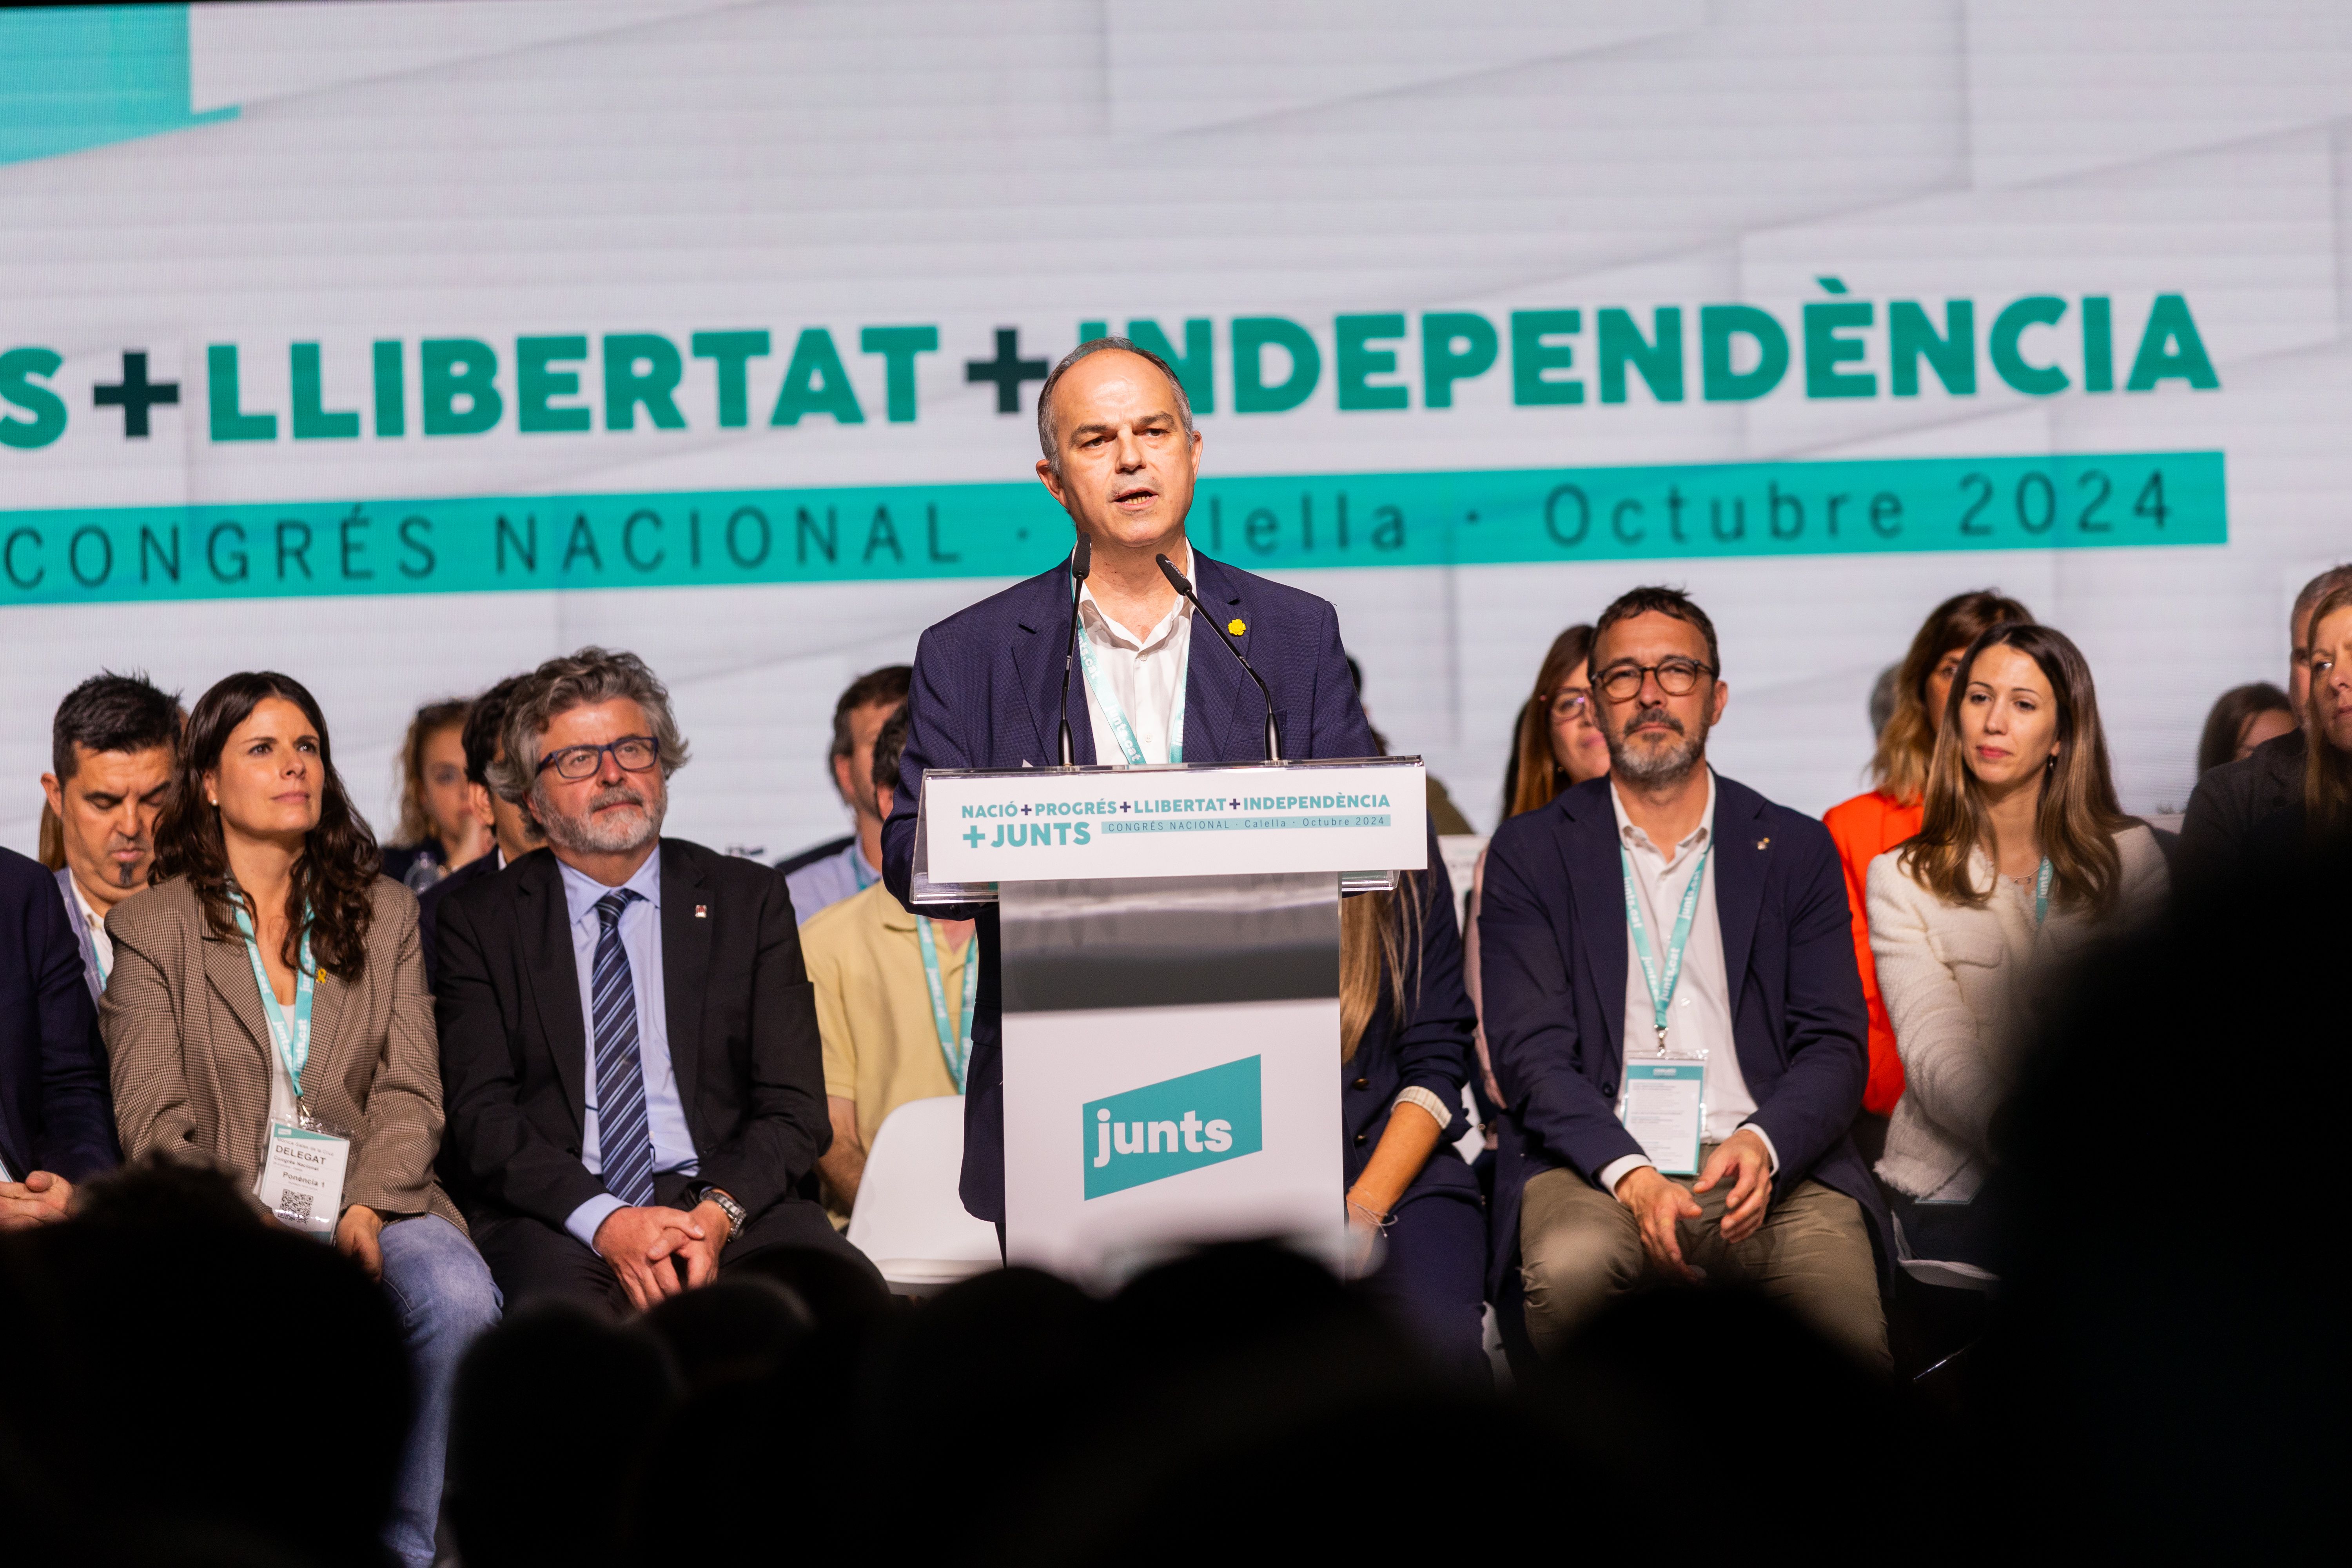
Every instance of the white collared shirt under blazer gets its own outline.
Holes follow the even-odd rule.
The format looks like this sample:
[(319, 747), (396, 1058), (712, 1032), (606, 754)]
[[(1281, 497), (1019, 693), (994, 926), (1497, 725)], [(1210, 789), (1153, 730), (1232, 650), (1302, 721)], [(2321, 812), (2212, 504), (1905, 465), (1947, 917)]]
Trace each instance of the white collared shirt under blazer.
[(1878, 856), (1869, 867), (1866, 895), (1872, 951), (1906, 1079), (1876, 1173), (1914, 1199), (1964, 1202), (1975, 1196), (1989, 1169), (1988, 1131), (1992, 1116), (2016, 1082), (2021, 1046), (2030, 1037), (2032, 984), (2046, 966), (2076, 957), (2094, 937), (2154, 916), (2166, 898), (2168, 881), (2163, 853), (2149, 827), (2136, 824), (2116, 835), (2122, 882), (2118, 900), (2105, 922), (2053, 900), (2045, 924), (2036, 931), (2033, 889), (1998, 876), (1990, 856), (1980, 847), (1969, 858), (1972, 885), (1994, 889), (1981, 907), (1949, 903), (1915, 880), (1899, 866), (1900, 849)]
[[(1192, 627), (1191, 605), (1180, 595), (1166, 615), (1141, 638), (1105, 615), (1096, 602), (1090, 584), (1081, 588), (1079, 614), (1096, 655), (1097, 668), (1124, 712), (1147, 764), (1170, 762), (1171, 720), (1187, 669)], [(1125, 761), (1108, 716), (1088, 685), (1086, 694), (1097, 765), (1121, 765)], [(1193, 564), (1187, 546), (1180, 569), (1189, 572)], [(1073, 686), (1087, 686), (1082, 673), (1074, 672)]]

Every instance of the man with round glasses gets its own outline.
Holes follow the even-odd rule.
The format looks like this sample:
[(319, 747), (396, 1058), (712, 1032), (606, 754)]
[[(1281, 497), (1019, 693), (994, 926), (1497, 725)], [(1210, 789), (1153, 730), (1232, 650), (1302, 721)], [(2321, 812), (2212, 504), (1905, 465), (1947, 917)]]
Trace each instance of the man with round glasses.
[(1744, 1280), (1783, 1300), (1868, 1364), (1889, 1363), (1878, 1276), (1885, 1223), (1879, 1197), (1847, 1135), (1866, 1079), (1865, 1018), (1842, 872), (1830, 836), (1819, 823), (1715, 773), (1706, 762), (1706, 739), (1729, 701), (1711, 620), (1680, 590), (1646, 586), (1623, 595), (1598, 619), (1591, 658), (1593, 714), (1610, 749), (1611, 771), (1503, 824), (1488, 850), (1478, 923), (1486, 1035), (1505, 1102), (1495, 1198), (1496, 1285), (1517, 1250), (1530, 1338), (1549, 1352), (1608, 1300), (1647, 1277)]
[(543, 830), (549, 845), (454, 897), (440, 912), (436, 991), (447, 1123), (444, 1173), (510, 1307), (535, 1297), (562, 1297), (617, 1314), (701, 1285), (752, 1251), (776, 1244), (824, 1247), (872, 1268), (839, 1237), (817, 1204), (794, 1194), (830, 1140), (815, 1014), (785, 878), (772, 868), (661, 835), (669, 778), (689, 757), (662, 684), (635, 655), (591, 647), (545, 663), (512, 690), (489, 782)]

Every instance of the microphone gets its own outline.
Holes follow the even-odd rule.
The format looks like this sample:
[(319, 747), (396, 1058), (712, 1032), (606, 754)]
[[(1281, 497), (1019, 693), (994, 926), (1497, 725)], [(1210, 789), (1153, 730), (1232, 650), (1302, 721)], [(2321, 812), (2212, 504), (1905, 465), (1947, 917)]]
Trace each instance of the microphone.
[(1282, 762), (1270, 693), (1264, 680), (1254, 669), (1235, 641), (1210, 617), (1201, 605), (1192, 583), (1176, 567), (1169, 555), (1162, 553), (1156, 556), (1157, 563), (1171, 584), (1194, 609), (1201, 621), (1213, 626), (1223, 646), (1227, 647), (1259, 690), (1265, 708), (1265, 742), (1267, 759), (1272, 762)]
[(1082, 531), (1077, 533), (1069, 563), (1073, 579), (1069, 630), (1066, 648), (1065, 668), (1061, 684), (1058, 741), (1060, 766), (1074, 766), (1074, 743), (1068, 715), (1069, 685), (1079, 625), (1079, 596), (1084, 582), (1090, 573), (1090, 538)]

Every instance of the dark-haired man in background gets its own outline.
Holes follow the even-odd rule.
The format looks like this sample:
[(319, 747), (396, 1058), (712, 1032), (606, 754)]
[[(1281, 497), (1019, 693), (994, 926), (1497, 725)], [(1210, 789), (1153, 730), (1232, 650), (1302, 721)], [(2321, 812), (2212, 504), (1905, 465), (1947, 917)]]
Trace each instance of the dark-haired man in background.
[[(1703, 611), (1677, 589), (1635, 588), (1599, 617), (1591, 655), (1592, 689), (1612, 769), (1502, 825), (1489, 849), (1479, 922), (1486, 1033), (1506, 1100), (1495, 1200), (1497, 1233), (1519, 1246), (1529, 1337), (1549, 1352), (1604, 1302), (1647, 1274), (1686, 1280), (1700, 1272), (1750, 1282), (1788, 1303), (1865, 1363), (1885, 1369), (1889, 1357), (1872, 1234), (1885, 1226), (1877, 1193), (1847, 1135), (1867, 1079), (1866, 1023), (1841, 866), (1827, 830), (1813, 818), (1772, 804), (1706, 766), (1706, 741), (1728, 700), (1714, 627)], [(1639, 1073), (1643, 1107), (1678, 1108), (1677, 1138), (1643, 1120), (1648, 1144), (1622, 1118), (1621, 1083)]]
[(457, 891), (499, 871), (544, 842), (544, 837), (520, 805), (507, 801), (489, 786), (489, 770), (502, 754), (499, 738), (511, 693), (527, 677), (515, 674), (495, 684), (469, 704), (461, 737), (471, 810), (493, 832), (493, 849), (444, 877), (418, 896), (420, 944), (429, 987), (436, 970), (436, 923), (439, 909)]
[(834, 713), (827, 763), (841, 800), (853, 811), (854, 833), (845, 840), (830, 842), (781, 862), (799, 921), (804, 924), (817, 911), (879, 882), (884, 814), (874, 784), (872, 763), (876, 739), (887, 720), (903, 705), (908, 693), (911, 670), (907, 665), (890, 665), (862, 674), (839, 695)]
[(59, 863), (51, 868), (77, 942), (93, 1005), (103, 991), (113, 956), (103, 923), (107, 912), (146, 885), (153, 857), (152, 831), (171, 783), (173, 749), (184, 714), (176, 695), (163, 692), (142, 675), (107, 672), (85, 680), (66, 696), (52, 721), (52, 771), (40, 779), (48, 808), (59, 826)]

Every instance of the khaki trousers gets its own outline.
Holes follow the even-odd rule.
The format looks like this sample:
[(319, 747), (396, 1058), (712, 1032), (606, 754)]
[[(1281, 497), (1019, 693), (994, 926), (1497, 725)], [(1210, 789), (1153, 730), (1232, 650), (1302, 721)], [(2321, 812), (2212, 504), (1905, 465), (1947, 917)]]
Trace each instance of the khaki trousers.
[[(1749, 1283), (1785, 1304), (1868, 1365), (1885, 1372), (1891, 1364), (1878, 1279), (1864, 1217), (1856, 1201), (1808, 1178), (1777, 1198), (1758, 1232), (1738, 1245), (1726, 1244), (1720, 1227), (1731, 1181), (1693, 1195), (1704, 1210), (1699, 1219), (1680, 1221), (1679, 1239), (1684, 1259), (1713, 1279)], [(1572, 1170), (1552, 1169), (1530, 1178), (1521, 1197), (1520, 1237), (1527, 1328), (1537, 1349), (1549, 1355), (1608, 1300), (1636, 1286), (1651, 1272), (1633, 1213)], [(1696, 1178), (1670, 1178), (1688, 1191)]]

